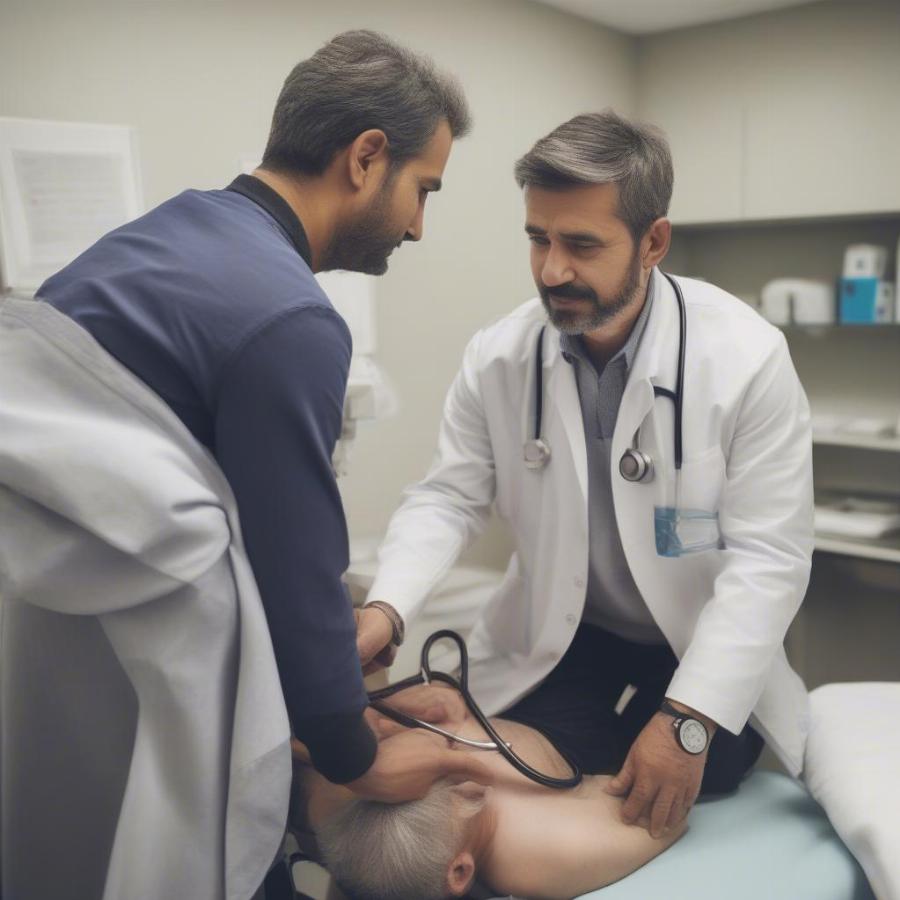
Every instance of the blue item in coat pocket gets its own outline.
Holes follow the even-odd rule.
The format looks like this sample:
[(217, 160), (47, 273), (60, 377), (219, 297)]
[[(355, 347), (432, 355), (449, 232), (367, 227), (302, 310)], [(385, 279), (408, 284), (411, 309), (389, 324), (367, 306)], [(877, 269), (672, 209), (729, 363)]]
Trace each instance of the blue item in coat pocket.
[(655, 539), (657, 554), (664, 557), (674, 558), (711, 549), (721, 549), (723, 544), (719, 527), (718, 513), (692, 508), (664, 507), (656, 506), (654, 512)]

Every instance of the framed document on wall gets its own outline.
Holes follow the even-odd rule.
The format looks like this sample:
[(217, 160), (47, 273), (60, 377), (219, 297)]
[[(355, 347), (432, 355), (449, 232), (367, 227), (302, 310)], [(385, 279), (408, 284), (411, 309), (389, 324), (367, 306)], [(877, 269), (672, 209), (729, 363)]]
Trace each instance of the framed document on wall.
[(102, 235), (139, 215), (143, 208), (134, 129), (128, 126), (62, 122), (0, 117), (0, 275), (3, 291), (31, 297), (43, 281), (81, 253)]

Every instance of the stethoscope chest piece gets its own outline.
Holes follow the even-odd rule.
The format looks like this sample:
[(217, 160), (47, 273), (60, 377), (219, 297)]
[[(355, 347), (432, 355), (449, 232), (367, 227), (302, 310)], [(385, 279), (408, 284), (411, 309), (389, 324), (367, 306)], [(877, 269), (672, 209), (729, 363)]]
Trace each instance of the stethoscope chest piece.
[(652, 481), (654, 476), (654, 468), (652, 458), (646, 453), (636, 447), (631, 447), (624, 452), (619, 462), (619, 470), (622, 477), (627, 481), (637, 483), (648, 483)]
[(545, 441), (540, 438), (537, 438), (526, 441), (523, 447), (523, 457), (526, 468), (535, 470), (543, 468), (548, 462), (551, 456), (551, 451), (549, 446)]

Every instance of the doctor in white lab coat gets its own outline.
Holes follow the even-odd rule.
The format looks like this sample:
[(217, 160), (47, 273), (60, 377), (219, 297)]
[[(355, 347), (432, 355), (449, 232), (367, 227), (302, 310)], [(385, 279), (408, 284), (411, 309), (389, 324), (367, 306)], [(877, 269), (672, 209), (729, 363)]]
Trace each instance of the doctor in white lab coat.
[[(807, 725), (807, 692), (786, 658), (782, 641), (806, 591), (813, 545), (811, 439), (808, 405), (782, 335), (745, 304), (710, 284), (678, 277), (686, 312), (682, 437), (683, 461), (676, 478), (674, 402), (653, 388), (676, 389), (681, 332), (676, 291), (658, 268), (669, 249), (672, 170), (668, 147), (660, 133), (608, 113), (573, 118), (540, 141), (515, 167), (525, 195), (532, 270), (540, 295), (474, 336), (447, 398), (435, 461), (424, 481), (409, 489), (387, 532), (369, 600), (390, 605), (407, 624), (420, 612), (430, 592), (483, 527), (493, 506), (511, 527), (516, 548), (498, 591), (482, 612), (469, 639), (471, 691), (487, 713), (498, 714), (547, 688), (577, 636), (599, 620), (625, 650), (655, 643), (673, 656), (665, 693), (625, 753), (610, 790), (623, 796), (626, 821), (644, 820), (655, 835), (687, 814), (700, 790), (712, 736), (754, 735), (766, 741), (793, 775), (801, 771)], [(606, 470), (594, 469), (592, 405), (584, 402), (589, 383), (619, 359), (620, 384), (603, 384), (594, 400), (606, 421)], [(388, 644), (391, 632), (383, 607), (362, 612), (358, 639), (364, 664)], [(623, 453), (635, 446), (653, 460), (652, 481), (628, 481), (619, 472)], [(526, 468), (522, 448), (534, 435), (539, 392), (541, 399), (540, 437), (551, 453), (543, 466)], [(674, 509), (686, 513), (673, 540), (660, 533), (659, 520)], [(537, 342), (544, 326), (541, 391), (536, 390)], [(704, 726), (685, 736), (681, 716)], [(581, 353), (581, 369), (566, 348)]]

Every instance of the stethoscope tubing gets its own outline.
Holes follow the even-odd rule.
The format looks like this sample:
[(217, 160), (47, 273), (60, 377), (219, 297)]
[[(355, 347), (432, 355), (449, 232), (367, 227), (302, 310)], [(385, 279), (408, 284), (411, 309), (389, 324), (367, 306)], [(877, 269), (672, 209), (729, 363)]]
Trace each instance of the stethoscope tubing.
[[(674, 407), (674, 462), (676, 471), (681, 469), (683, 460), (683, 427), (682, 422), (684, 390), (684, 378), (687, 340), (686, 307), (682, 291), (674, 277), (659, 270), (674, 289), (679, 308), (679, 345), (675, 391), (654, 385), (654, 397), (662, 396), (672, 400)], [(545, 448), (548, 446), (542, 436), (543, 414), (543, 345), (546, 326), (542, 326), (537, 338), (535, 354), (535, 396), (534, 400), (535, 418), (533, 434), (533, 441)], [(550, 458), (547, 450), (545, 460)]]
[[(504, 741), (478, 706), (468, 689), (468, 654), (465, 642), (457, 632), (447, 629), (435, 632), (426, 639), (421, 652), (420, 672), (387, 687), (369, 693), (369, 702), (378, 712), (409, 728), (421, 728), (440, 735), (452, 741), (481, 750), (497, 751), (519, 772), (535, 782), (551, 788), (564, 789), (577, 786), (582, 780), (581, 770), (563, 751), (556, 750), (574, 773), (566, 779), (550, 776), (540, 772), (529, 765), (516, 754), (509, 742)], [(439, 680), (453, 687), (461, 694), (470, 712), (488, 736), (490, 741), (475, 741), (457, 736), (432, 724), (393, 709), (381, 701), (407, 688)], [(460, 654), (460, 675), (458, 679), (446, 672), (432, 670), (430, 664), (430, 651), (435, 642), (444, 639), (450, 639), (456, 644)]]

